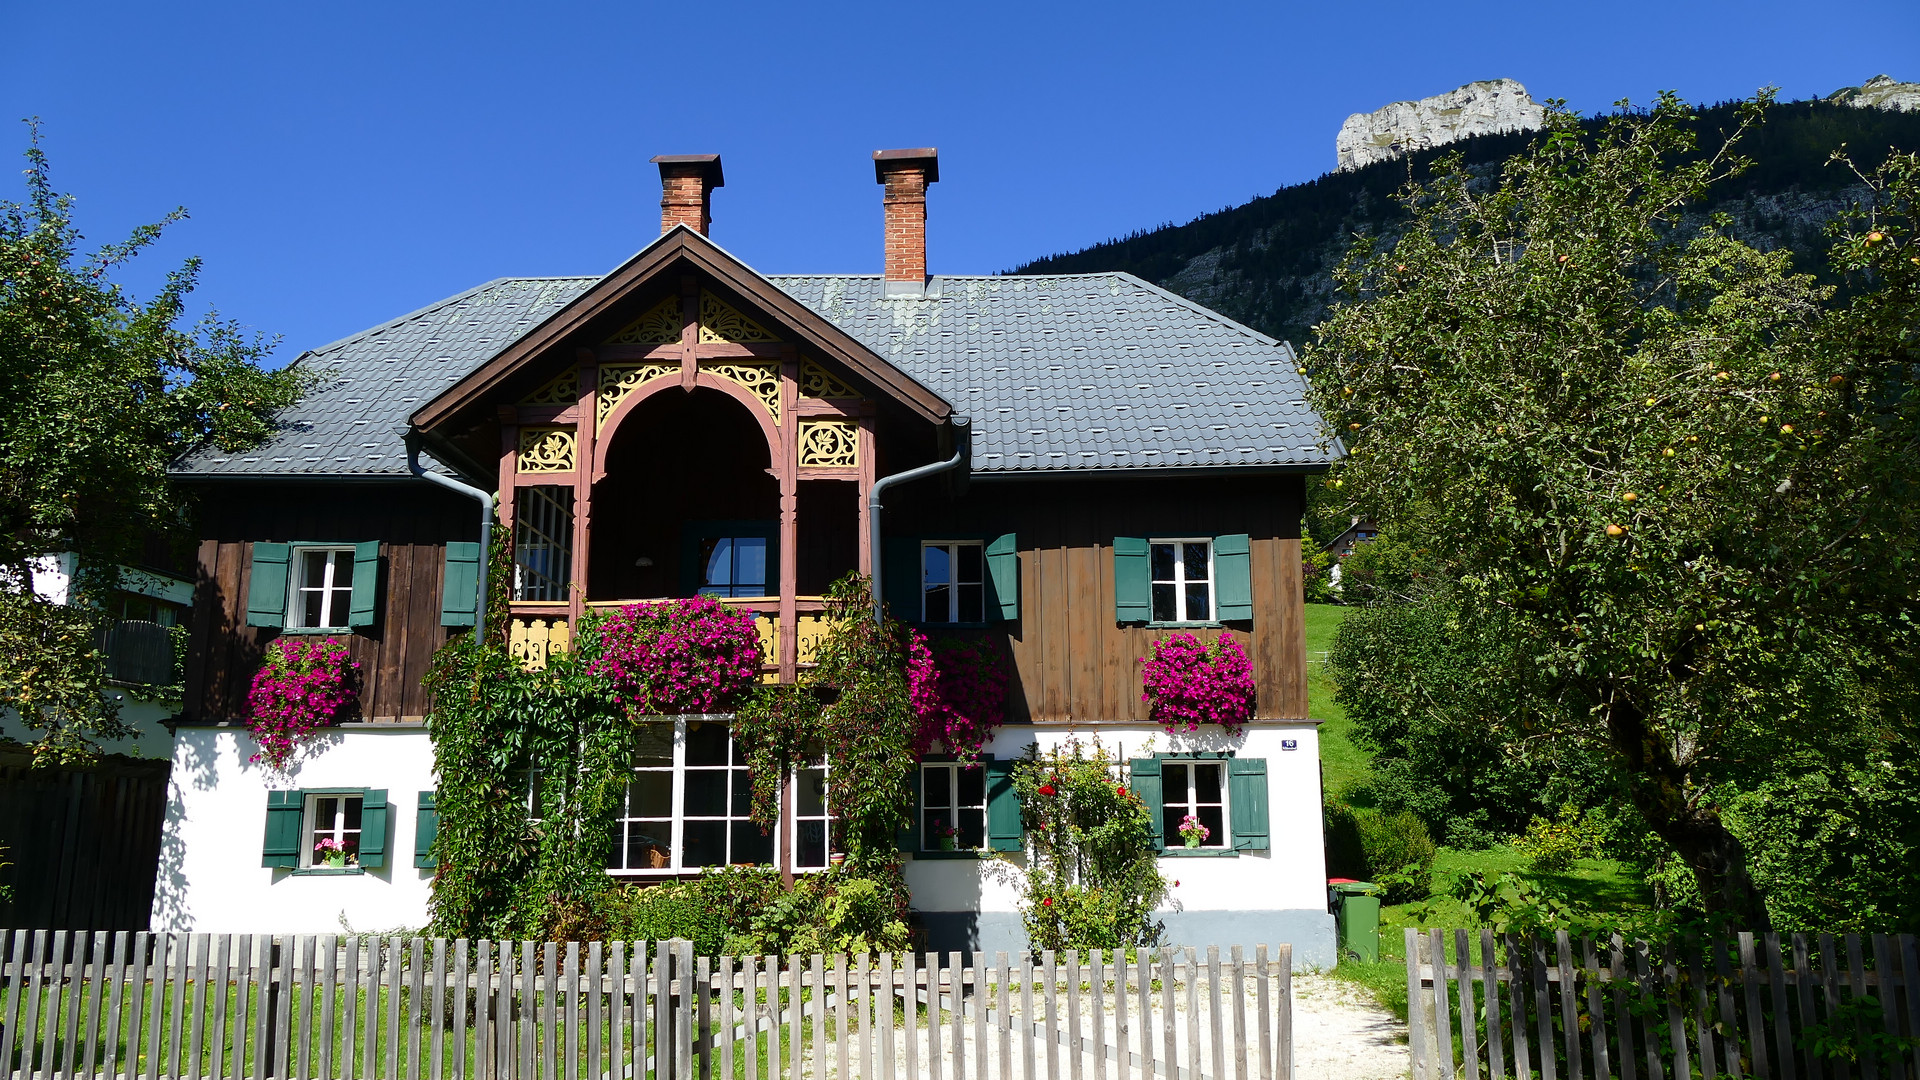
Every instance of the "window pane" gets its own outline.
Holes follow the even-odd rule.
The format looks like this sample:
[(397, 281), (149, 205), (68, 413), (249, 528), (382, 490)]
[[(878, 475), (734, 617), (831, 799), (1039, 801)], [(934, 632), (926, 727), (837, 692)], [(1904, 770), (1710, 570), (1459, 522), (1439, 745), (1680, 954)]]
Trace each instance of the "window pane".
[(825, 796), (826, 780), (824, 770), (808, 769), (801, 772), (796, 797), (796, 814), (803, 816), (823, 816), (826, 812)]
[(729, 743), (727, 726), (723, 723), (708, 721), (691, 721), (688, 725), (686, 752), (686, 764), (691, 766), (714, 765), (724, 765), (728, 763)]
[(336, 588), (331, 591), (332, 600), (328, 617), (331, 621), (327, 625), (338, 626), (346, 626), (351, 609), (351, 584), (344, 587)]
[(338, 801), (335, 797), (324, 797), (315, 798), (313, 830), (317, 835), (329, 835), (335, 830), (338, 813)]
[(949, 550), (944, 546), (929, 546), (923, 548), (924, 568), (923, 583), (927, 585), (946, 584), (952, 582)]
[(796, 825), (797, 839), (796, 866), (810, 868), (824, 867), (827, 863), (826, 840), (826, 826), (824, 821), (802, 821)]
[(760, 826), (750, 821), (735, 821), (732, 826), (732, 848), (729, 860), (735, 864), (770, 864), (773, 860), (773, 838), (771, 833), (762, 833)]
[(673, 761), (673, 747), (674, 725), (671, 721), (663, 722), (648, 722), (637, 725), (633, 763), (634, 767), (660, 767), (671, 768)]
[(313, 588), (324, 588), (327, 551), (308, 551), (301, 554), (302, 563), (301, 580), (303, 586)]
[(349, 797), (344, 799), (343, 829), (356, 832), (362, 829), (362, 812), (363, 800), (359, 797)]
[(1196, 813), (1203, 825), (1210, 831), (1208, 839), (1203, 842), (1203, 846), (1216, 847), (1225, 846), (1227, 837), (1223, 817), (1223, 808), (1216, 806), (1199, 808)]
[(761, 537), (733, 538), (735, 557), (733, 582), (736, 587), (735, 595), (749, 596), (766, 594), (767, 568), (767, 540)]
[(334, 567), (333, 586), (337, 589), (346, 589), (350, 591), (353, 576), (354, 554), (351, 550), (333, 552)]
[(1189, 799), (1189, 766), (1183, 763), (1163, 762), (1162, 766), (1164, 802), (1169, 806), (1178, 806), (1184, 809)]
[(965, 807), (982, 807), (985, 803), (985, 775), (983, 767), (974, 766), (957, 770), (959, 775), (958, 805)]
[(750, 771), (743, 769), (729, 770), (731, 793), (730, 815), (737, 817), (746, 817), (750, 814), (752, 789)]
[(726, 846), (728, 823), (724, 821), (689, 821), (684, 824), (685, 847), (682, 856), (682, 865), (686, 867), (697, 867), (725, 865), (727, 861)]
[(685, 777), (684, 813), (693, 816), (725, 816), (727, 809), (727, 783), (728, 771), (717, 769), (687, 770)]
[(959, 827), (956, 847), (963, 849), (978, 849), (986, 846), (985, 829), (985, 811), (978, 809), (962, 809), (958, 815)]
[(1178, 830), (1186, 812), (1185, 807), (1169, 805), (1164, 808), (1163, 815), (1163, 830), (1164, 842), (1169, 846), (1181, 846), (1185, 841)]
[(1222, 786), (1221, 779), (1223, 769), (1219, 764), (1198, 764), (1193, 767), (1195, 789), (1195, 802), (1200, 803), (1221, 803)]
[(1206, 584), (1186, 584), (1186, 621), (1203, 621), (1211, 618), (1210, 607), (1210, 586)]
[(952, 804), (952, 769), (945, 766), (928, 766), (923, 769), (924, 786), (923, 803), (927, 808), (946, 808)]
[(1178, 611), (1176, 605), (1176, 586), (1172, 584), (1153, 584), (1152, 589), (1152, 617), (1154, 621), (1169, 622), (1178, 621)]
[(725, 586), (733, 584), (733, 541), (728, 538), (709, 538), (702, 541), (703, 559), (705, 568), (703, 584), (710, 586)]
[(644, 772), (636, 774), (628, 786), (628, 816), (639, 818), (666, 818), (671, 816), (672, 774), (665, 772)]
[(1190, 543), (1182, 545), (1186, 581), (1204, 581), (1210, 578), (1208, 570), (1208, 543)]
[(950, 590), (950, 586), (942, 584), (928, 587), (925, 592), (924, 621), (931, 623), (946, 623), (952, 621)]
[(977, 583), (983, 581), (982, 571), (983, 547), (977, 543), (957, 546), (958, 564), (956, 581), (962, 583)]
[(319, 627), (327, 625), (323, 620), (323, 612), (324, 592), (303, 592), (301, 596), (302, 600), (299, 627)]
[(628, 823), (627, 844), (627, 869), (666, 869), (670, 867), (671, 859), (670, 839), (671, 823), (667, 821), (634, 821)]
[(1151, 576), (1155, 581), (1171, 581), (1174, 577), (1174, 544), (1152, 544), (1150, 548)]
[(977, 584), (959, 585), (959, 600), (958, 621), (976, 623), (985, 621), (984, 614), (984, 586)]
[(941, 841), (945, 830), (948, 826), (949, 814), (944, 808), (938, 809), (928, 808), (923, 810), (921, 844), (922, 850), (939, 850), (943, 847)]

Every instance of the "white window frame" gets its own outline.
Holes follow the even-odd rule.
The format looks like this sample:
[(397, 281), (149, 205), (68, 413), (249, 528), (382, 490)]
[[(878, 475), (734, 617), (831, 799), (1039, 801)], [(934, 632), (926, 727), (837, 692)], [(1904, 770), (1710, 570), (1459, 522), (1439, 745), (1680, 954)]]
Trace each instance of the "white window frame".
[[(824, 781), (830, 783), (832, 769), (830, 756), (823, 752), (818, 755), (818, 765), (813, 764), (815, 756), (811, 755), (789, 776), (794, 796), (791, 831), (778, 829), (780, 842), (792, 836), (793, 858), (792, 870), (796, 874), (818, 873), (830, 868), (834, 854), (844, 854), (844, 837), (836, 837), (835, 826), (840, 822), (823, 792), (822, 814), (801, 814), (798, 801), (803, 772), (817, 769), (822, 772)], [(824, 823), (826, 837), (827, 857), (825, 864), (817, 866), (801, 866), (799, 829), (802, 822), (817, 822)], [(781, 853), (781, 844), (776, 842), (776, 863)]]
[[(1150, 621), (1157, 625), (1211, 625), (1219, 622), (1217, 582), (1213, 537), (1162, 537), (1148, 539), (1149, 614), (1153, 615), (1153, 590), (1156, 585), (1172, 584), (1174, 588), (1176, 618), (1170, 620), (1154, 618)], [(1174, 577), (1169, 580), (1157, 578), (1153, 573), (1153, 549), (1155, 545), (1205, 544), (1207, 554), (1207, 588), (1209, 612), (1206, 618), (1189, 618), (1187, 610), (1187, 585), (1199, 583), (1186, 578), (1185, 560), (1177, 554), (1174, 560)]]
[[(986, 622), (987, 607), (986, 586), (988, 575), (986, 564), (985, 542), (976, 540), (925, 540), (920, 545), (920, 578), (921, 622), (942, 625), (977, 625)], [(927, 609), (928, 588), (926, 552), (933, 548), (945, 549), (954, 580), (944, 583), (948, 589), (948, 618), (935, 620)], [(978, 581), (958, 581), (960, 561), (958, 551), (962, 547), (980, 549), (980, 577)], [(960, 588), (964, 585), (978, 585), (980, 592), (980, 618), (962, 620), (960, 608)]]
[[(701, 868), (684, 864), (686, 824), (689, 820), (701, 821), (723, 820), (730, 823), (747, 819), (729, 814), (718, 817), (711, 815), (687, 815), (685, 811), (688, 772), (687, 747), (690, 721), (727, 723), (729, 727), (730, 758), (735, 751), (732, 746), (731, 722), (700, 717), (680, 716), (651, 722), (674, 723), (673, 742), (671, 798), (671, 822), (668, 866), (659, 868), (609, 868), (604, 872), (614, 877), (673, 877), (700, 872)], [(784, 829), (775, 828), (771, 861), (765, 865), (778, 869), (784, 865)], [(626, 841), (625, 823), (636, 820), (655, 821), (662, 819), (631, 818), (624, 808), (617, 821), (622, 824), (621, 843)], [(632, 772), (667, 772), (667, 766), (633, 767)], [(722, 771), (722, 766), (693, 766), (700, 771)], [(737, 767), (730, 765), (725, 770), (730, 772)], [(623, 848), (620, 854), (623, 862), (626, 856)]]
[[(354, 545), (305, 545), (292, 548), (291, 555), (285, 623), (287, 629), (342, 631), (350, 629), (352, 579), (351, 572), (344, 585), (337, 583), (338, 555), (343, 552), (351, 556), (357, 554)], [(306, 556), (324, 552), (327, 556), (322, 586), (317, 589), (304, 586)], [(322, 622), (310, 625), (304, 623), (304, 594), (317, 591), (322, 593)], [(343, 590), (345, 594), (340, 600), (340, 607), (335, 608), (336, 593)]]
[[(959, 761), (943, 762), (938, 761), (926, 762), (919, 763), (918, 777), (919, 789), (917, 801), (918, 817), (914, 824), (917, 851), (923, 853), (947, 851), (938, 845), (937, 839), (926, 836), (926, 815), (928, 810), (943, 810), (948, 815), (949, 827), (956, 829), (960, 811), (978, 809), (981, 813), (981, 845), (977, 847), (959, 847), (957, 841), (953, 852), (976, 852), (989, 848), (988, 823), (988, 808), (991, 798), (986, 781), (984, 761), (968, 763)], [(960, 771), (964, 768), (979, 768), (982, 774), (981, 800), (977, 807), (972, 804), (961, 805), (959, 801)], [(927, 798), (927, 773), (935, 768), (950, 772), (948, 802), (942, 807), (930, 807)]]
[[(1223, 759), (1172, 757), (1160, 760), (1163, 789), (1161, 803), (1162, 821), (1165, 826), (1165, 810), (1176, 805), (1166, 794), (1165, 771), (1170, 766), (1185, 766), (1192, 770), (1202, 766), (1217, 769), (1220, 777), (1219, 790), (1220, 828), (1199, 845), (1200, 850), (1229, 849), (1231, 823), (1228, 761)], [(1183, 806), (1182, 818), (1187, 815), (1198, 816), (1199, 809), (1215, 805), (1199, 802), (1196, 797), (1197, 784), (1192, 783), (1191, 773)], [(1178, 831), (1176, 822), (1165, 834), (1164, 843), (1167, 849), (1184, 849), (1185, 841)]]
[[(328, 864), (315, 858), (315, 844), (325, 838), (343, 839), (349, 834), (355, 839), (355, 849), (344, 865), (350, 868), (358, 866), (359, 843), (364, 834), (364, 793), (357, 791), (310, 791), (305, 793), (301, 816), (303, 840), (300, 869), (326, 869)], [(360, 829), (346, 830), (346, 803), (349, 799), (361, 802), (362, 816)], [(318, 801), (323, 799), (337, 800), (333, 821), (323, 830), (318, 819)]]

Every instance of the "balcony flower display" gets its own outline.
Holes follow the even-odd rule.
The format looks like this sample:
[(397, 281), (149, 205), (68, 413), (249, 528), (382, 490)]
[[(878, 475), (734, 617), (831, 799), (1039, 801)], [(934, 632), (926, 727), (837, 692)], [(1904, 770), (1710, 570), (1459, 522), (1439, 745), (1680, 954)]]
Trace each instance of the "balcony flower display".
[(964, 759), (972, 759), (1005, 719), (1008, 679), (1004, 664), (995, 651), (985, 644), (944, 638), (931, 642), (915, 631), (909, 643), (908, 672), (910, 702), (918, 723), (913, 752), (923, 756), (937, 740), (946, 751)]
[(619, 700), (634, 712), (653, 715), (724, 712), (735, 705), (759, 680), (761, 664), (761, 642), (753, 613), (729, 608), (708, 595), (685, 599), (628, 605), (601, 623), (599, 650), (588, 671), (611, 681)]
[(1239, 734), (1240, 726), (1252, 717), (1256, 691), (1251, 660), (1236, 640), (1224, 632), (1209, 646), (1188, 633), (1178, 633), (1154, 644), (1151, 656), (1142, 658), (1143, 700), (1150, 704), (1150, 716), (1170, 733), (1196, 732), (1201, 724), (1219, 724), (1229, 735)]
[(253, 679), (249, 695), (249, 728), (260, 749), (251, 759), (283, 771), (293, 761), (300, 747), (320, 728), (348, 719), (358, 704), (359, 663), (351, 655), (346, 644), (333, 638), (281, 637), (268, 645), (264, 663)]

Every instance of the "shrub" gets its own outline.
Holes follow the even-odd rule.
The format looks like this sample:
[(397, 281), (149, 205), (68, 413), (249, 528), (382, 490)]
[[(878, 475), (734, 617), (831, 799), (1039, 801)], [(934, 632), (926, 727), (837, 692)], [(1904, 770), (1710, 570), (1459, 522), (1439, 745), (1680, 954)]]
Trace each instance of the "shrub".
[(268, 645), (264, 664), (254, 677), (249, 695), (250, 719), (249, 728), (261, 749), (250, 760), (264, 761), (276, 770), (288, 767), (300, 748), (320, 728), (349, 718), (357, 705), (360, 666), (343, 643), (331, 638), (282, 637)]
[(632, 711), (647, 714), (713, 713), (728, 709), (758, 683), (761, 661), (760, 639), (753, 614), (729, 608), (707, 595), (684, 599), (628, 606), (606, 619), (600, 628), (600, 652), (589, 673), (610, 680), (620, 701)]
[(1029, 850), (1022, 874), (1022, 915), (1031, 949), (1119, 948), (1150, 943), (1158, 934), (1151, 915), (1167, 893), (1168, 882), (1157, 870), (1151, 809), (1116, 774), (1120, 762), (1096, 740), (1088, 744), (1072, 738), (1044, 754), (1034, 744), (1014, 767), (1013, 784), (1020, 801)]
[(1562, 806), (1557, 816), (1551, 820), (1538, 816), (1532, 818), (1526, 832), (1514, 839), (1514, 845), (1528, 861), (1529, 870), (1538, 873), (1563, 873), (1571, 868), (1577, 858), (1598, 855), (1606, 837), (1601, 823), (1586, 811), (1570, 802)]
[(1361, 812), (1355, 815), (1368, 868), (1368, 879), (1385, 890), (1383, 901), (1389, 904), (1409, 903), (1430, 896), (1432, 870), (1437, 849), (1424, 822), (1411, 812)]
[(917, 632), (911, 632), (907, 669), (910, 699), (918, 727), (913, 750), (916, 755), (925, 755), (937, 740), (947, 752), (971, 760), (1005, 718), (1008, 679), (1005, 662), (989, 644), (949, 638), (930, 640)]
[(1368, 876), (1367, 858), (1356, 811), (1346, 803), (1329, 801), (1323, 807), (1323, 825), (1328, 877), (1342, 877), (1360, 880)]
[(641, 887), (631, 886), (610, 890), (607, 906), (609, 933), (614, 940), (651, 941), (684, 939), (692, 941), (696, 952), (703, 955), (719, 955), (726, 942), (727, 928), (722, 914), (708, 903), (703, 881), (671, 882)]
[(1256, 701), (1252, 662), (1235, 638), (1223, 631), (1211, 645), (1204, 645), (1191, 634), (1179, 633), (1153, 643), (1151, 655), (1142, 659), (1143, 700), (1149, 703), (1151, 719), (1164, 725), (1169, 733), (1196, 731), (1201, 723), (1217, 723), (1230, 734), (1238, 734), (1239, 726), (1251, 718)]

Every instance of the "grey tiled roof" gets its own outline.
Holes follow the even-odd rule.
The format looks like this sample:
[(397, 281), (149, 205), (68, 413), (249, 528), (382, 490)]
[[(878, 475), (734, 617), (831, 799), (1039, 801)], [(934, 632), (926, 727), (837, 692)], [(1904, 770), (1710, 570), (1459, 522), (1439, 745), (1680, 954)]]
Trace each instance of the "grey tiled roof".
[[(261, 445), (238, 454), (205, 446), (186, 455), (171, 469), (179, 477), (296, 475), (365, 478), (407, 474), (405, 449), (395, 432), (412, 413), (591, 286), (598, 277), (498, 279), (376, 327), (303, 354), (295, 363), (319, 373), (323, 384), (278, 418), (280, 432)], [(443, 473), (448, 471), (423, 454), (423, 462)]]
[(1320, 420), (1305, 401), (1305, 382), (1291, 348), (1127, 273), (1049, 276), (935, 277), (925, 298), (884, 298), (879, 276), (769, 276), (769, 280), (938, 394), (974, 422), (974, 471), (988, 473), (1242, 466), (1316, 466), (1333, 460)]
[[(1305, 401), (1305, 384), (1291, 348), (1128, 274), (934, 278), (924, 298), (885, 298), (878, 275), (772, 275), (768, 279), (974, 420), (974, 471), (987, 473), (1326, 465), (1338, 451)], [(392, 431), (416, 410), (592, 285), (598, 278), (499, 279), (379, 327), (315, 350), (297, 361), (326, 375), (329, 381), (282, 417), (283, 433), (243, 455), (199, 449), (174, 469), (179, 476), (282, 475), (373, 477), (406, 473), (404, 449)]]

